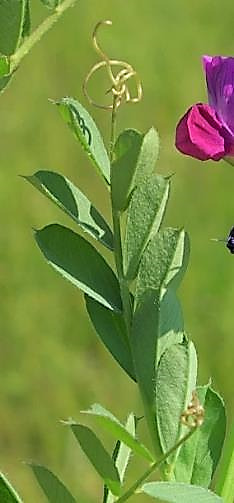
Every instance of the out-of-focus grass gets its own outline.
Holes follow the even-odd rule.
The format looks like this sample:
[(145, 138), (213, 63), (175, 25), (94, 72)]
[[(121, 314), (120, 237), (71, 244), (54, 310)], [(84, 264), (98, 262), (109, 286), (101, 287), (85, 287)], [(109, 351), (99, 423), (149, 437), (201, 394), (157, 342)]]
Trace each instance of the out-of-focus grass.
[[(110, 56), (128, 60), (137, 69), (143, 81), (144, 98), (141, 104), (124, 108), (119, 113), (118, 128), (131, 127), (145, 130), (153, 124), (159, 129), (161, 137), (161, 155), (157, 170), (164, 173), (175, 172), (166, 223), (175, 226), (185, 226), (190, 235), (192, 247), (190, 266), (181, 291), (187, 330), (195, 342), (199, 355), (199, 379), (201, 383), (212, 377), (214, 386), (224, 395), (230, 416), (234, 413), (232, 372), (234, 345), (233, 336), (234, 260), (222, 244), (209, 241), (213, 237), (225, 237), (234, 222), (234, 169), (223, 163), (202, 163), (180, 155), (173, 147), (175, 123), (190, 103), (207, 100), (200, 60), (202, 54), (234, 54), (233, 31), (234, 3), (230, 0), (223, 1), (221, 14), (219, 2), (200, 0), (196, 2), (156, 0), (80, 1), (41, 42), (25, 60), (8, 89), (0, 98), (0, 208), (1, 212), (0, 257), (1, 380), (0, 389), (1, 467), (16, 485), (27, 503), (44, 501), (27, 467), (22, 465), (21, 460), (34, 460), (50, 466), (73, 488), (73, 492), (81, 503), (100, 501), (100, 482), (65, 428), (58, 421), (71, 416), (78, 418), (79, 411), (95, 401), (100, 401), (122, 419), (131, 408), (140, 413), (140, 405), (135, 389), (98, 342), (85, 313), (81, 295), (46, 265), (34, 242), (31, 229), (55, 221), (69, 224), (68, 220), (45, 199), (19, 178), (17, 174), (30, 174), (39, 169), (54, 169), (67, 175), (85, 191), (106, 217), (110, 217), (107, 195), (103, 191), (102, 183), (47, 98), (59, 98), (65, 95), (73, 95), (85, 103), (81, 90), (82, 79), (96, 60), (91, 44), (90, 35), (94, 25), (99, 19), (112, 18), (113, 28), (104, 28), (101, 35), (102, 45)], [(108, 113), (92, 110), (106, 140), (108, 140)], [(33, 20), (35, 25), (41, 17), (43, 10), (34, 2)]]

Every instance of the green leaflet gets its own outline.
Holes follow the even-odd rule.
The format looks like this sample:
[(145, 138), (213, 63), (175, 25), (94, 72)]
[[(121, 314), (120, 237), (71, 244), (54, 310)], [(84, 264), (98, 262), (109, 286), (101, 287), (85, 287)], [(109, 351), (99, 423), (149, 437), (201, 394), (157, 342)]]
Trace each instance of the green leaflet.
[(136, 170), (135, 175), (135, 185), (137, 186), (145, 176), (152, 174), (154, 170), (156, 162), (159, 156), (159, 148), (160, 144), (158, 132), (152, 126), (148, 132), (144, 135), (140, 152), (138, 158)]
[(23, 503), (23, 502), (2, 472), (0, 474), (0, 501), (3, 503)]
[[(9, 56), (13, 54), (19, 46), (23, 35), (24, 25), (27, 8), (27, 0), (0, 0), (0, 54), (7, 56)], [(12, 76), (5, 76), (1, 78), (1, 73), (0, 75), (0, 92), (5, 88), (9, 81)], [(5, 69), (7, 74), (9, 72), (9, 61), (7, 65), (2, 66), (2, 73)]]
[(112, 203), (115, 209), (119, 211), (124, 211), (127, 207), (129, 202), (129, 198), (134, 186), (133, 183), (134, 175), (136, 170), (137, 162), (141, 147), (143, 138), (144, 136), (134, 130), (126, 130), (121, 133), (116, 142), (114, 151), (115, 159), (112, 165), (112, 177), (111, 181), (112, 189)]
[(139, 303), (146, 290), (152, 289), (159, 292), (160, 288), (164, 294), (168, 287), (176, 289), (183, 276), (187, 266), (189, 253), (189, 245), (188, 238), (184, 230), (180, 230), (169, 228), (167, 228), (155, 234), (148, 244), (142, 257), (137, 278), (136, 293), (136, 304)]
[(59, 480), (57, 476), (47, 468), (43, 466), (32, 463), (29, 463), (29, 465), (32, 469), (35, 476), (40, 486), (47, 498), (50, 503), (76, 503), (75, 499), (68, 490), (63, 483)]
[(132, 330), (130, 339), (137, 381), (141, 392), (146, 417), (156, 455), (161, 456), (161, 449), (158, 434), (155, 415), (155, 377), (158, 349), (158, 343), (160, 320), (160, 299), (154, 290), (148, 290), (145, 294), (143, 300), (138, 304), (133, 317)]
[(159, 143), (158, 135), (154, 128), (151, 128), (145, 135), (141, 134), (135, 130), (131, 129), (124, 130), (119, 136), (116, 142), (114, 150), (114, 161), (112, 164), (112, 178), (111, 182), (112, 188), (112, 199), (114, 208), (119, 211), (124, 211), (127, 207), (129, 203), (129, 199), (134, 188), (139, 184), (143, 177), (152, 174), (158, 157)]
[[(117, 441), (113, 455), (114, 462), (119, 474), (121, 484), (123, 484), (126, 471), (130, 458), (131, 453), (131, 449), (122, 442)], [(136, 433), (135, 421), (135, 417), (133, 413), (130, 413), (127, 419), (125, 427), (129, 434), (135, 437)], [(114, 503), (115, 499), (116, 499), (106, 487), (106, 491), (104, 493), (103, 503)]]
[(68, 125), (94, 164), (99, 174), (110, 184), (110, 161), (100, 133), (95, 123), (92, 118), (83, 106), (76, 100), (70, 97), (67, 97), (55, 102), (59, 109), (61, 116)]
[(82, 237), (65, 227), (57, 224), (51, 224), (44, 228), (35, 232), (35, 238), (40, 249), (47, 260), (56, 270), (77, 287), (99, 302), (110, 309), (120, 312), (122, 308), (119, 286), (117, 279), (112, 270), (105, 261), (103, 257), (99, 254), (93, 246)]
[(93, 404), (90, 409), (86, 411), (82, 411), (83, 413), (95, 416), (99, 424), (105, 428), (116, 440), (119, 440), (129, 447), (134, 453), (139, 455), (148, 461), (152, 462), (154, 459), (149, 450), (132, 435), (128, 431), (113, 414), (104, 408), (99, 404)]
[(138, 382), (141, 381), (141, 386), (152, 405), (154, 409), (155, 385), (155, 377), (156, 367), (162, 354), (173, 344), (182, 343), (184, 338), (183, 327), (183, 318), (180, 304), (173, 290), (169, 288), (161, 301), (157, 296), (157, 292), (153, 290), (146, 291), (144, 298), (137, 308), (134, 314), (133, 321), (131, 341)]
[(124, 244), (123, 255), (123, 263), (124, 273), (127, 279), (134, 279), (137, 273), (139, 263), (142, 255), (149, 241), (157, 232), (160, 226), (164, 213), (169, 193), (169, 182), (162, 175), (152, 174), (144, 177), (141, 182), (134, 191), (128, 210), (127, 221)]
[(134, 381), (136, 381), (134, 367), (124, 320), (122, 313), (116, 313), (105, 307), (85, 294), (86, 307), (91, 321), (97, 334), (101, 340), (117, 362)]
[(86, 232), (110, 249), (113, 250), (113, 236), (109, 227), (102, 216), (83, 193), (67, 178), (57, 173), (50, 171), (38, 171), (33, 175), (23, 177), (58, 206), (67, 214)]
[[(161, 455), (161, 448), (155, 414), (155, 399), (157, 392), (155, 385), (156, 379), (156, 369), (160, 356), (172, 344), (183, 341), (183, 319), (179, 303), (176, 297), (172, 282), (177, 276), (181, 278), (184, 266), (186, 243), (184, 230), (166, 229), (154, 235), (145, 250), (141, 260), (136, 283), (135, 308), (132, 325), (131, 344), (137, 380), (140, 388), (147, 418), (157, 455)], [(162, 289), (165, 294), (162, 298)]]
[(222, 447), (224, 442), (226, 426), (226, 419), (224, 405), (223, 401), (219, 395), (208, 385), (197, 388), (197, 394), (200, 402), (203, 406), (205, 410), (205, 415), (204, 422), (186, 443), (183, 444), (176, 462), (175, 473), (176, 480), (183, 482), (187, 482), (208, 488), (211, 483), (213, 475), (221, 455)]
[(154, 498), (157, 498), (164, 502), (171, 503), (223, 503), (223, 500), (217, 495), (210, 491), (200, 487), (182, 483), (155, 482), (151, 482), (143, 485), (140, 491)]
[(105, 449), (100, 441), (90, 428), (81, 424), (71, 423), (70, 426), (83, 451), (86, 455), (92, 464), (103, 480), (105, 484), (110, 490), (113, 494), (118, 496), (120, 492), (121, 485), (118, 471), (112, 459)]
[(25, 10), (26, 4), (25, 0), (0, 0), (0, 52), (5, 55), (9, 56), (9, 55), (13, 54), (18, 47), (20, 43), (22, 34), (24, 19)]
[[(181, 424), (181, 414), (187, 407), (191, 399), (192, 393), (196, 388), (197, 366), (197, 361), (196, 352), (193, 343), (185, 341), (183, 344), (175, 344), (169, 347), (163, 354), (160, 360), (157, 372), (156, 387), (156, 413), (158, 432), (162, 449), (164, 453), (174, 446), (186, 431), (186, 427)], [(171, 464), (178, 452), (171, 455), (169, 460)]]
[(165, 294), (160, 302), (159, 325), (159, 330), (157, 344), (158, 344), (157, 351), (156, 359), (158, 364), (159, 359), (166, 349), (167, 349), (173, 344), (182, 343), (184, 338), (184, 323), (182, 311), (179, 301), (174, 290), (170, 288), (168, 288)]
[(221, 465), (218, 474), (217, 482), (215, 487), (218, 494), (222, 496), (225, 502), (226, 503), (233, 503), (234, 499), (234, 422), (231, 427), (231, 430), (227, 438), (225, 443), (223, 456), (221, 461)]

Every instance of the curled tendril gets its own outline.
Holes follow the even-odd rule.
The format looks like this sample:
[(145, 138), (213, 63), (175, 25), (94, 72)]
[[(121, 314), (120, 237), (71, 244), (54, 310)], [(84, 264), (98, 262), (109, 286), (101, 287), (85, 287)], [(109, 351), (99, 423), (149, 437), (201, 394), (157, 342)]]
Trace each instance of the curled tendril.
[(192, 398), (186, 410), (182, 413), (181, 418), (181, 422), (191, 429), (199, 427), (203, 424), (205, 414), (203, 406), (200, 404), (196, 391), (192, 391)]
[[(120, 60), (110, 59), (103, 51), (100, 47), (97, 41), (97, 32), (102, 25), (112, 25), (112, 21), (106, 20), (105, 21), (101, 21), (96, 25), (92, 36), (94, 49), (100, 56), (102, 60), (93, 66), (85, 78), (83, 86), (83, 90), (86, 97), (91, 104), (99, 108), (109, 110), (117, 109), (123, 101), (128, 102), (135, 103), (140, 101), (142, 97), (142, 88), (140, 80), (136, 72), (131, 65), (126, 62)], [(106, 67), (111, 83), (111, 87), (107, 92), (107, 93), (111, 92), (113, 96), (113, 104), (109, 105), (103, 105), (96, 102), (90, 97), (87, 90), (88, 82), (95, 72), (103, 67)], [(135, 78), (136, 92), (136, 96), (132, 97), (128, 88), (127, 81), (132, 78)], [(120, 69), (115, 76), (112, 70), (113, 67), (120, 67)]]

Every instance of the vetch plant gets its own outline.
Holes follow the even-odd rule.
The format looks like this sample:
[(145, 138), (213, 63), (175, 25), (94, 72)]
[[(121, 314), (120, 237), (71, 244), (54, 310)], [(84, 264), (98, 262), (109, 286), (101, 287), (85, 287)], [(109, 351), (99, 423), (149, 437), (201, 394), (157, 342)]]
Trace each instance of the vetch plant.
[[(143, 414), (150, 436), (150, 445), (144, 445), (137, 433), (138, 418), (131, 411), (124, 422), (120, 422), (112, 413), (97, 403), (81, 413), (106, 431), (114, 440), (113, 452), (109, 453), (92, 429), (84, 424), (71, 419), (65, 422), (103, 482), (103, 495), (98, 495), (97, 500), (103, 503), (124, 502), (140, 493), (171, 503), (233, 503), (234, 490), (233, 479), (234, 475), (233, 438), (228, 442), (219, 476), (214, 482), (215, 471), (220, 460), (226, 429), (226, 416), (223, 400), (212, 388), (210, 383), (202, 386), (197, 384), (197, 357), (194, 345), (186, 336), (182, 310), (177, 292), (187, 268), (189, 257), (189, 238), (184, 229), (163, 228), (163, 219), (169, 196), (171, 179), (154, 172), (159, 152), (159, 137), (154, 127), (144, 134), (132, 129), (123, 130), (116, 139), (115, 134), (117, 110), (122, 103), (140, 101), (142, 93), (140, 80), (132, 66), (122, 61), (109, 59), (99, 46), (97, 35), (100, 26), (111, 23), (105, 20), (96, 26), (93, 36), (94, 46), (102, 60), (93, 67), (85, 80), (84, 89), (91, 103), (111, 111), (111, 132), (109, 154), (106, 149), (101, 135), (91, 116), (77, 100), (67, 97), (55, 102), (61, 116), (88, 155), (90, 162), (102, 177), (104, 189), (109, 193), (113, 219), (112, 227), (75, 184), (63, 175), (50, 171), (39, 171), (25, 179), (51, 200), (77, 224), (77, 230), (85, 231), (86, 237), (60, 224), (51, 224), (35, 232), (36, 242), (48, 263), (65, 278), (84, 293), (87, 311), (98, 337), (127, 376), (135, 382), (142, 399)], [(31, 464), (32, 469), (49, 503), (73, 503), (78, 501), (53, 472), (42, 466)], [(98, 105), (88, 96), (88, 81), (100, 67), (106, 69), (110, 79), (111, 105)], [(127, 469), (133, 454), (140, 457), (144, 465), (141, 476), (130, 486), (127, 480)], [(22, 501), (3, 475), (0, 480), (0, 494), (4, 502), (15, 503)], [(115, 258), (115, 271), (94, 246), (97, 241)], [(132, 96), (129, 86), (130, 79), (135, 82), (136, 94)], [(147, 481), (155, 471), (158, 481)]]

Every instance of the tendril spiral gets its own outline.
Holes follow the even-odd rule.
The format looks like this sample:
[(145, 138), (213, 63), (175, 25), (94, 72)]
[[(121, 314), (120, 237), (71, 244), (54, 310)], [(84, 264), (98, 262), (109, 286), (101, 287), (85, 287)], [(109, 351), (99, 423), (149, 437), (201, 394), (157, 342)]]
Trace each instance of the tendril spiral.
[[(136, 72), (130, 64), (124, 61), (114, 59), (110, 59), (100, 47), (99, 43), (97, 41), (97, 33), (102, 25), (112, 25), (110, 19), (98, 22), (94, 29), (92, 37), (94, 49), (102, 59), (102, 60), (94, 65), (88, 73), (83, 84), (83, 91), (90, 104), (102, 109), (110, 110), (117, 109), (123, 102), (130, 103), (135, 103), (140, 101), (142, 97), (142, 87), (140, 79)], [(113, 99), (113, 104), (107, 105), (99, 104), (91, 98), (88, 92), (88, 84), (90, 79), (96, 71), (104, 67), (106, 67), (109, 78), (111, 82), (111, 86), (107, 93), (112, 93)], [(128, 82), (131, 79), (135, 79), (136, 95), (132, 97), (128, 86)], [(118, 73), (114, 74), (112, 70), (115, 67), (120, 67)]]

